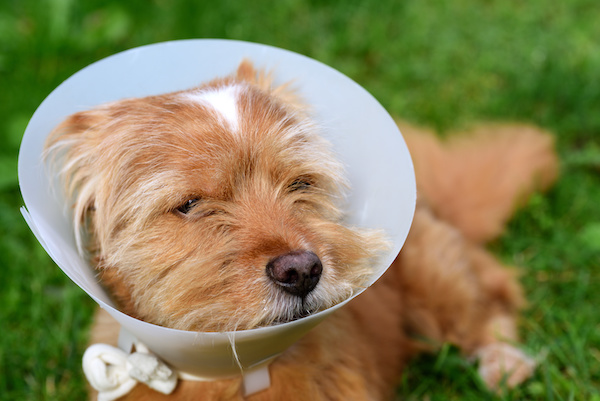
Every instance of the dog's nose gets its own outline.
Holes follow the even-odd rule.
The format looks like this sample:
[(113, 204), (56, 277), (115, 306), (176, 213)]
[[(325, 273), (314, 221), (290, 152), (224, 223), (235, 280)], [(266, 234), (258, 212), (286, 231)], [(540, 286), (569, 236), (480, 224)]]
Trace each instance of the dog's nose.
[(304, 297), (310, 293), (316, 286), (321, 276), (322, 270), (322, 263), (315, 253), (308, 251), (293, 251), (288, 253), (278, 256), (269, 261), (266, 267), (267, 274), (276, 284), (280, 286), (289, 293), (300, 297)]

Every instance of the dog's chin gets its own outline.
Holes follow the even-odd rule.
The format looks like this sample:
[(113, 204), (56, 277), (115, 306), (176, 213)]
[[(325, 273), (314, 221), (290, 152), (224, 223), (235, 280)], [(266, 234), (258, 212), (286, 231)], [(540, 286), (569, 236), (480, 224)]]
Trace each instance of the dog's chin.
[(317, 295), (311, 294), (305, 298), (301, 298), (282, 293), (273, 300), (267, 301), (268, 307), (262, 307), (260, 311), (253, 310), (239, 311), (240, 313), (227, 316), (223, 314), (224, 319), (203, 319), (196, 325), (192, 328), (187, 328), (188, 330), (199, 331), (226, 332), (233, 331), (241, 331), (276, 326), (297, 321), (311, 316), (329, 308), (344, 300), (339, 298), (336, 302), (327, 301), (320, 299)]
[(290, 317), (281, 318), (276, 320), (272, 322), (269, 326), (275, 326), (293, 322), (301, 319), (304, 318), (311, 316), (313, 314), (310, 312), (305, 312), (307, 313), (296, 314)]
[(190, 331), (205, 332), (224, 332), (241, 331), (265, 328), (284, 324), (294, 322), (313, 315), (323, 310), (324, 309), (317, 309), (313, 310), (305, 309), (304, 310), (292, 311), (278, 315), (278, 316), (269, 315), (260, 319), (255, 318), (249, 321), (241, 320), (236, 321), (232, 319), (221, 322), (212, 322), (208, 324), (204, 321), (184, 327), (179, 326), (178, 329)]
[(322, 310), (307, 310), (297, 311), (279, 316), (275, 318), (271, 318), (267, 319), (260, 323), (255, 326), (248, 327), (248, 329), (260, 328), (267, 327), (276, 326), (297, 321), (311, 316), (321, 311)]
[(302, 309), (295, 311), (290, 314), (286, 314), (279, 317), (268, 325), (278, 325), (288, 323), (308, 317), (319, 312), (324, 309), (314, 308), (302, 308)]
[[(339, 296), (334, 299), (329, 298), (327, 299), (322, 298), (317, 294), (310, 294), (305, 298), (300, 298), (287, 295), (280, 297), (278, 301), (272, 305), (276, 307), (271, 311), (270, 316), (265, 319), (261, 322), (260, 326), (268, 326), (279, 325), (292, 322), (311, 316), (327, 309), (343, 301), (348, 297), (352, 295), (350, 291), (346, 297)], [(317, 293), (320, 291), (314, 291)]]

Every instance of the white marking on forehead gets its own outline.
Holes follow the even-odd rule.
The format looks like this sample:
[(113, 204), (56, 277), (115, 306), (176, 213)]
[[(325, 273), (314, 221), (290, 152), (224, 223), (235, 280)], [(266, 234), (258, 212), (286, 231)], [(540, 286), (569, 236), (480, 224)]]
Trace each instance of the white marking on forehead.
[(183, 95), (188, 99), (192, 101), (197, 102), (210, 107), (214, 109), (219, 115), (229, 126), (235, 133), (239, 127), (239, 119), (237, 102), (239, 93), (239, 86), (233, 86), (222, 87), (214, 89), (210, 89), (192, 93), (187, 93)]

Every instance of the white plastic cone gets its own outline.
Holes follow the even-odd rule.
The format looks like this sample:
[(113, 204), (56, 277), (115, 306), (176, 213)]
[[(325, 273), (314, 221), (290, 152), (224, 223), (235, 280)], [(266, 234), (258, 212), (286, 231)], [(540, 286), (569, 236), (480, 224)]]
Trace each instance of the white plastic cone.
[(351, 225), (384, 230), (393, 245), (377, 267), (369, 284), (375, 282), (391, 264), (405, 240), (413, 217), (416, 195), (413, 167), (405, 143), (393, 120), (384, 109), (367, 91), (339, 72), (312, 59), (287, 51), (268, 46), (237, 41), (215, 40), (185, 40), (140, 47), (106, 58), (83, 69), (65, 81), (46, 98), (34, 114), (25, 132), (19, 155), (19, 179), (25, 206), (23, 213), (34, 234), (60, 268), (128, 331), (164, 361), (181, 372), (209, 379), (234, 376), (241, 373), (230, 344), (235, 343), (236, 353), (244, 369), (255, 367), (277, 356), (345, 302), (327, 310), (299, 320), (275, 326), (230, 333), (204, 333), (173, 330), (137, 320), (118, 311), (98, 283), (92, 268), (77, 252), (68, 208), (57, 184), (54, 192), (50, 189), (55, 178), (48, 176), (42, 161), (43, 144), (50, 131), (68, 115), (107, 102), (129, 97), (137, 97), (191, 88), (204, 82), (233, 72), (244, 58), (250, 59), (257, 67), (273, 71), (276, 84), (293, 80), (300, 94), (312, 107), (319, 124), (326, 128), (324, 134), (346, 167), (352, 190), (348, 200), (348, 220)]

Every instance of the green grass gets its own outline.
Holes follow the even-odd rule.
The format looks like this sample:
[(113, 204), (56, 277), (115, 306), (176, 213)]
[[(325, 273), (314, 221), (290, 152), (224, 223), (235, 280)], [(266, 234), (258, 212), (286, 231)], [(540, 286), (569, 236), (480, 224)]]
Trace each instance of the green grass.
[(554, 133), (563, 165), (561, 181), (548, 194), (534, 197), (511, 223), (504, 237), (490, 246), (504, 261), (524, 267), (523, 281), (531, 304), (522, 321), (525, 346), (543, 360), (532, 381), (500, 397), (485, 392), (472, 370), (451, 347), (439, 356), (423, 356), (409, 367), (397, 392), (405, 400), (600, 400), (600, 195), (600, 9), (596, 0), (544, 1), (443, 0), (438, 2), (385, 0), (305, 1), (295, 0), (239, 2), (233, 1), (145, 1), (3, 0), (0, 4), (0, 282), (0, 400), (85, 400), (85, 386), (79, 365), (94, 304), (56, 268), (37, 243), (17, 211), (21, 202), (16, 175), (16, 158), (21, 137), (28, 119), (45, 96), (64, 79), (93, 61), (125, 49), (154, 42), (183, 38), (220, 37), (262, 42), (296, 51), (320, 60), (344, 72), (372, 92), (393, 115), (446, 132), (459, 130), (479, 121), (522, 121), (536, 124)]

